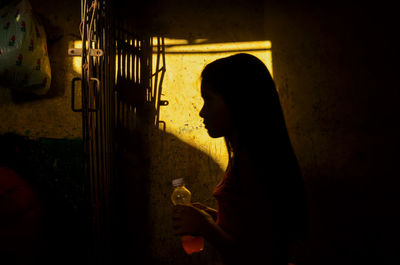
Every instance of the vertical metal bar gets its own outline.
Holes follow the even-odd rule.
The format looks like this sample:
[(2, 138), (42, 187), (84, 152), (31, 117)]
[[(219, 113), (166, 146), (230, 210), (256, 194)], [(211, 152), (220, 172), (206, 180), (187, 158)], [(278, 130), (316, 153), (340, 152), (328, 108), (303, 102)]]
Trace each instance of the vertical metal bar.
[[(122, 48), (121, 37), (121, 33), (119, 29), (117, 29), (115, 33), (116, 38), (118, 58), (117, 75), (117, 84), (120, 84), (122, 77), (121, 65), (122, 63)], [(121, 108), (121, 104), (119, 94), (117, 90), (116, 97), (116, 125), (117, 129), (120, 123), (121, 115), (120, 116)], [(118, 28), (120, 25), (119, 21), (116, 18), (114, 21), (116, 27)]]
[[(93, 255), (94, 265), (111, 264), (111, 219), (113, 203), (116, 194), (114, 187), (118, 180), (115, 157), (116, 145), (123, 146), (115, 138), (115, 130), (123, 128), (130, 130), (138, 129), (138, 123), (149, 118), (154, 120), (154, 116), (146, 118), (143, 108), (146, 103), (154, 107), (157, 117), (159, 113), (159, 101), (161, 94), (161, 85), (164, 76), (162, 70), (165, 66), (165, 57), (162, 58), (162, 68), (160, 64), (160, 57), (164, 51), (159, 48), (164, 45), (162, 38), (157, 38), (157, 59), (154, 76), (153, 72), (153, 40), (149, 37), (137, 36), (129, 32), (127, 23), (120, 18), (113, 18), (109, 0), (94, 1), (98, 4), (94, 8), (91, 0), (81, 0), (81, 17), (84, 22), (82, 26), (83, 31), (82, 40), (82, 119), (85, 159), (85, 170), (88, 177), (92, 215), (93, 233)], [(92, 57), (87, 51), (92, 48), (103, 49), (103, 57)], [(90, 82), (91, 78), (97, 78), (100, 82)], [(91, 17), (95, 14), (92, 27), (90, 27)], [(125, 95), (129, 95), (129, 98), (121, 98)]]
[(156, 124), (158, 128), (160, 112), (160, 103), (162, 91), (162, 85), (165, 73), (165, 51), (164, 38), (162, 38), (160, 47), (161, 46), (160, 51), (161, 49), (162, 65), (163, 63), (162, 69), (160, 69), (161, 74), (160, 81), (157, 88), (158, 88), (158, 93), (157, 98), (155, 101), (157, 105), (156, 120)]
[(152, 103), (154, 103), (154, 107), (156, 107), (155, 102), (155, 98), (157, 94), (158, 82), (158, 72), (159, 68), (160, 54), (160, 37), (157, 37), (157, 49), (156, 66), (156, 71), (154, 81), (154, 93), (151, 99)]
[(140, 73), (140, 68), (139, 59), (141, 56), (140, 43), (139, 39), (135, 38), (135, 40), (134, 44), (136, 49), (135, 50), (135, 72), (136, 80), (135, 80), (137, 84), (141, 84)]
[[(101, 249), (100, 249), (103, 257), (107, 255), (105, 246), (107, 226), (106, 217), (105, 198), (106, 194), (105, 192), (104, 173), (102, 170), (103, 163), (102, 142), (103, 144), (102, 125), (102, 119), (101, 115), (103, 110), (102, 106), (97, 106), (101, 103), (102, 85), (104, 80), (100, 80), (100, 83), (96, 84), (95, 88), (93, 83), (92, 96), (92, 107), (98, 111), (92, 112), (92, 117), (94, 125), (94, 141), (95, 155), (94, 160), (95, 164), (94, 169), (98, 182), (99, 217), (100, 223)], [(91, 47), (98, 47), (98, 36), (97, 27), (96, 27), (99, 22), (97, 16), (94, 21), (93, 27), (93, 35)], [(100, 79), (100, 67), (98, 63), (96, 65), (96, 57), (91, 57), (92, 61), (93, 77)], [(97, 15), (99, 14), (98, 5), (93, 10)]]

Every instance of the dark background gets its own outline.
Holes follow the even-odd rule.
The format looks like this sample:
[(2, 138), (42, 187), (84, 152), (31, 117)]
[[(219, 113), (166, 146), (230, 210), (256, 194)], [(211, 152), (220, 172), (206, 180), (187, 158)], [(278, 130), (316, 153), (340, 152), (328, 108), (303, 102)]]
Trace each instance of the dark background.
[[(397, 79), (398, 59), (396, 8), (390, 1), (369, 2), (317, 1), (208, 1), (154, 0), (140, 3), (134, 0), (130, 3), (116, 2), (121, 15), (128, 18), (134, 30), (167, 37), (189, 39), (206, 38), (211, 42), (230, 42), (268, 40), (272, 43), (273, 71), (293, 145), (302, 169), (308, 195), (310, 234), (307, 250), (303, 253), (304, 264), (397, 264), (399, 248), (399, 171), (398, 166), (399, 134), (398, 113), (399, 87)], [(71, 255), (77, 257), (85, 256), (80, 235), (87, 232), (84, 206), (79, 206), (83, 194), (78, 188), (82, 183), (82, 160), (79, 135), (74, 138), (67, 134), (48, 138), (52, 127), (46, 127), (32, 140), (28, 140), (22, 153), (32, 173), (30, 177), (43, 193), (50, 213), (49, 220), (54, 239), (53, 252), (47, 253), (58, 258)], [(70, 62), (64, 53), (70, 45), (68, 41), (79, 38), (80, 4), (76, 1), (66, 1), (55, 4), (51, 1), (32, 1), (33, 8), (44, 19), (49, 42), (49, 54), (55, 78), (48, 97), (40, 100), (50, 100), (66, 95)], [(176, 249), (152, 249), (154, 264), (183, 264), (183, 259), (174, 259)], [(174, 161), (174, 156), (168, 156), (169, 162), (158, 159), (153, 174), (153, 183)], [(3, 128), (23, 125), (3, 118)], [(162, 201), (166, 195), (159, 194), (155, 188), (150, 195)], [(67, 100), (61, 111), (67, 116), (71, 112)], [(165, 228), (158, 237), (167, 239), (169, 228)], [(170, 140), (165, 145), (176, 146), (176, 140)], [(14, 102), (16, 111), (24, 103)], [(0, 107), (3, 115), (9, 110)], [(263, 126), (264, 121), (255, 126)]]

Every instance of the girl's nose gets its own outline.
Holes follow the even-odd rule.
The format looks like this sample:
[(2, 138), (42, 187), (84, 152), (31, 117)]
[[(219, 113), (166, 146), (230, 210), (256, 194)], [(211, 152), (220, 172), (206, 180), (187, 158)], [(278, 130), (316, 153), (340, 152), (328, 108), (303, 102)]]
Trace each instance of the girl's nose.
[(199, 114), (200, 117), (203, 118), (204, 118), (204, 106), (203, 106), (200, 111)]

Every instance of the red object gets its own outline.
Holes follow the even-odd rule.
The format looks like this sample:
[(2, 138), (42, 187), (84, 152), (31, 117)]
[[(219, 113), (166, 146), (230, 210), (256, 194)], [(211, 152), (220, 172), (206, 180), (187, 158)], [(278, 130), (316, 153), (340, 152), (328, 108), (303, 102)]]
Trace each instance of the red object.
[(203, 237), (196, 236), (196, 237), (188, 235), (185, 235), (181, 237), (182, 245), (186, 253), (190, 255), (191, 254), (202, 251), (204, 248), (204, 241)]
[(24, 261), (32, 259), (37, 253), (42, 238), (43, 224), (43, 209), (40, 201), (35, 191), (29, 183), (20, 177), (12, 170), (6, 167), (0, 167), (0, 253), (11, 253), (20, 262), (17, 264), (29, 264)]

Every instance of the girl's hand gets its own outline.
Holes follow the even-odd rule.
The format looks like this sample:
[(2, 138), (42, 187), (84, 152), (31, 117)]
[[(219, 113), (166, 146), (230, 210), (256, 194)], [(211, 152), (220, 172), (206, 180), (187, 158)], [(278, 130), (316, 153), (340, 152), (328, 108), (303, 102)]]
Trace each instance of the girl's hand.
[(200, 235), (204, 235), (204, 233), (207, 229), (208, 226), (213, 224), (214, 222), (213, 218), (205, 211), (195, 207), (191, 205), (176, 205), (173, 209), (172, 220), (173, 218), (173, 226), (177, 235), (193, 235), (195, 236)]
[(207, 206), (203, 204), (198, 202), (194, 202), (193, 204), (192, 202), (192, 206), (193, 206), (201, 210), (203, 210), (210, 215), (211, 215), (211, 216), (214, 220), (215, 222), (217, 218), (217, 210), (214, 209)]

